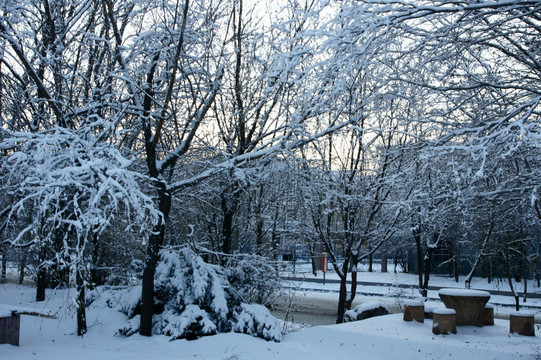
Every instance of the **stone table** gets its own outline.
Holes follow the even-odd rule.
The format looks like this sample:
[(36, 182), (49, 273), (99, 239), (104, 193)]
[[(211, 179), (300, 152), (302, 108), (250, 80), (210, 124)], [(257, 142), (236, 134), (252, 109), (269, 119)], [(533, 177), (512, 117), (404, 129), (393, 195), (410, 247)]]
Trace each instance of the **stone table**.
[(457, 325), (466, 325), (483, 326), (481, 315), (484, 308), (490, 298), (490, 293), (486, 291), (463, 289), (445, 288), (447, 289), (440, 289), (439, 296), (447, 308), (455, 310), (457, 315)]

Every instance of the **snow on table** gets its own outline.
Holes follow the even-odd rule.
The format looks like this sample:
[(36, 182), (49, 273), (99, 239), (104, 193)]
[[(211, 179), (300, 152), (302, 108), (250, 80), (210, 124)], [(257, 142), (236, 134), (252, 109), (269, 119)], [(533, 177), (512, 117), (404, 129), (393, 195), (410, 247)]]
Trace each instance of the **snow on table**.
[(439, 294), (442, 295), (462, 297), (489, 297), (491, 296), (489, 292), (488, 291), (465, 289), (449, 288), (439, 289)]

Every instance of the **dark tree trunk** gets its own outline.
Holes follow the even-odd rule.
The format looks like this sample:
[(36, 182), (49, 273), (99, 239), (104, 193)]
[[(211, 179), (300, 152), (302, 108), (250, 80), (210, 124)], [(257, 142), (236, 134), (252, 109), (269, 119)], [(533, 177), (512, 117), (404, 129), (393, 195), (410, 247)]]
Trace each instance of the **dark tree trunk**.
[(7, 262), (6, 251), (4, 250), (1, 251), (2, 257), (2, 266), (0, 282), (4, 284), (7, 280)]
[(424, 280), (423, 284), (421, 288), (421, 293), (422, 297), (426, 298), (428, 295), (428, 289), (430, 276), (431, 266), (431, 258), (433, 254), (435, 248), (429, 247), (427, 251), (426, 255), (424, 259)]
[(321, 252), (321, 249), (318, 249), (315, 242), (312, 242), (310, 245), (311, 260), (312, 268), (312, 272), (314, 276), (317, 276), (317, 272), (318, 268), (317, 263), (318, 258), (317, 254)]
[(43, 247), (40, 251), (39, 255), (38, 262), (39, 263), (38, 268), (36, 284), (37, 285), (36, 290), (36, 301), (45, 301), (45, 296), (46, 288), (48, 281), (48, 271), (45, 265), (46, 249)]
[(346, 307), (347, 291), (347, 277), (345, 272), (344, 275), (340, 280), (339, 301), (338, 300), (337, 318), (336, 323), (339, 324), (344, 322), (344, 315), (346, 310), (345, 305)]
[(255, 211), (256, 227), (255, 236), (256, 234), (256, 254), (263, 256), (267, 256), (269, 248), (264, 242), (264, 238), (265, 234), (264, 227), (265, 223), (263, 215), (262, 204), (263, 200), (262, 199), (264, 192), (264, 188), (263, 184), (260, 184), (259, 189), (259, 198), (254, 210)]
[(388, 263), (388, 257), (387, 253), (383, 253), (381, 259), (381, 272), (384, 273), (388, 272), (388, 266), (387, 261)]
[(346, 310), (347, 290), (347, 273), (349, 265), (349, 258), (346, 258), (342, 266), (342, 271), (340, 277), (340, 283), (339, 296), (337, 312), (337, 318), (336, 323), (339, 324), (344, 322), (344, 315)]
[(513, 283), (511, 271), (511, 267), (510, 252), (508, 241), (506, 236), (505, 240), (504, 253), (506, 267), (506, 271), (508, 283), (510, 287), (510, 290), (515, 300), (515, 307), (516, 311), (520, 311), (520, 305), (519, 296), (516, 292), (514, 288)]
[(232, 250), (232, 243), (233, 225), (234, 211), (230, 202), (231, 201), (223, 200), (222, 201), (223, 218), (222, 231), (222, 252), (225, 254), (231, 254)]
[(236, 213), (238, 204), (238, 186), (240, 186), (236, 183), (222, 193), (221, 206), (223, 214), (222, 235), (222, 252), (225, 254), (231, 254), (233, 246), (233, 223), (234, 217)]
[(77, 301), (77, 332), (78, 336), (84, 335), (87, 331), (86, 315), (85, 292), (85, 287), (84, 276), (81, 269), (76, 269), (76, 282), (78, 294)]
[(460, 268), (460, 246), (457, 247), (459, 248), (455, 251), (453, 265), (454, 269), (453, 269), (455, 281), (457, 283), (459, 282)]
[(19, 280), (18, 283), (22, 285), (24, 281), (25, 276), (25, 272), (27, 261), (27, 257), (26, 252), (22, 257), (20, 264)]
[(165, 190), (165, 184), (160, 184), (161, 188), (159, 191), (158, 204), (164, 218), (160, 224), (156, 226), (152, 235), (150, 235), (148, 244), (144, 271), (143, 271), (141, 304), (140, 335), (147, 336), (152, 336), (152, 320), (154, 312), (154, 278), (157, 265), (159, 258), (159, 253), (164, 244), (165, 236), (165, 225), (169, 215), (171, 206), (171, 194)]
[(350, 310), (356, 294), (357, 280), (357, 273), (356, 268), (358, 264), (354, 263), (353, 268), (354, 268), (351, 274), (351, 286), (349, 295), (347, 289), (347, 269), (349, 261), (345, 260), (343, 268), (343, 276), (340, 277), (340, 285), (339, 300), (337, 314), (337, 319), (336, 323), (339, 324), (344, 322), (345, 311)]
[(416, 251), (418, 274), (418, 278), (419, 288), (421, 292), (423, 295), (423, 254), (421, 240), (421, 236), (419, 231), (415, 231), (414, 233), (414, 237), (416, 246)]

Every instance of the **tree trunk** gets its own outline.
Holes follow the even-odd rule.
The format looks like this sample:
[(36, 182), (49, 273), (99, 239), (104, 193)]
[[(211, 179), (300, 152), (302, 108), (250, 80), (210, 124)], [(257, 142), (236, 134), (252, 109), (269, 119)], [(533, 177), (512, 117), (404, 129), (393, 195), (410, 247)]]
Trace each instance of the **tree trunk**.
[(519, 296), (516, 292), (513, 285), (513, 281), (511, 271), (511, 262), (510, 258), (509, 245), (507, 239), (505, 239), (504, 253), (508, 283), (510, 287), (510, 290), (515, 300), (515, 307), (516, 311), (520, 311), (520, 305)]
[(344, 315), (346, 310), (347, 292), (347, 273), (349, 265), (349, 259), (347, 256), (342, 266), (342, 271), (340, 275), (340, 285), (338, 305), (337, 314), (337, 318), (336, 323), (339, 324), (344, 322)]
[(345, 261), (343, 268), (343, 276), (340, 277), (340, 287), (338, 308), (337, 315), (337, 319), (336, 323), (339, 324), (344, 322), (345, 312), (350, 309), (356, 294), (357, 280), (357, 263), (354, 263), (351, 274), (351, 286), (349, 295), (347, 289), (347, 268), (349, 261)]
[(344, 273), (344, 276), (340, 278), (340, 285), (339, 296), (337, 314), (337, 318), (336, 323), (339, 324), (344, 322), (344, 315), (346, 310), (347, 290), (347, 273)]
[(222, 234), (222, 252), (225, 254), (231, 254), (232, 250), (232, 243), (233, 223), (233, 219), (235, 212), (230, 201), (222, 199), (222, 204), (223, 215)]
[(384, 273), (388, 272), (388, 266), (387, 261), (388, 263), (388, 257), (387, 253), (382, 253), (381, 260), (381, 272)]
[(84, 335), (87, 331), (86, 315), (85, 292), (85, 285), (83, 271), (85, 270), (80, 269), (78, 264), (76, 271), (76, 282), (78, 294), (77, 301), (77, 332), (78, 336)]
[(222, 193), (221, 206), (223, 214), (222, 235), (222, 252), (225, 254), (231, 254), (233, 246), (233, 221), (237, 210), (238, 200), (238, 189), (239, 185), (235, 182), (231, 187), (227, 189)]
[(455, 253), (453, 264), (454, 268), (454, 274), (455, 282), (457, 283), (459, 282), (460, 268), (460, 249), (458, 249)]
[(422, 297), (427, 298), (428, 294), (428, 290), (431, 267), (431, 258), (434, 251), (434, 248), (430, 247), (427, 249), (427, 253), (424, 259), (424, 280), (423, 284), (421, 288), (421, 293)]
[(161, 184), (161, 188), (158, 193), (158, 205), (163, 217), (162, 223), (156, 226), (152, 235), (150, 235), (148, 244), (144, 271), (143, 271), (141, 304), (140, 335), (147, 336), (152, 336), (152, 320), (154, 312), (154, 277), (159, 257), (159, 253), (164, 244), (165, 236), (165, 226), (168, 219), (171, 207), (171, 194), (165, 190), (165, 184)]
[(466, 276), (465, 281), (465, 287), (466, 289), (470, 289), (471, 281), (474, 274), (482, 260), (485, 256), (487, 246), (491, 238), (491, 235), (493, 230), (494, 224), (491, 222), (488, 232), (483, 241), (481, 248), (477, 254), (476, 257), (475, 261), (469, 274)]
[(45, 301), (45, 290), (47, 285), (48, 279), (48, 271), (45, 264), (46, 250), (43, 246), (39, 253), (38, 262), (38, 268), (36, 284), (37, 285), (36, 290), (36, 301)]
[(25, 272), (27, 261), (27, 254), (25, 253), (22, 257), (20, 264), (19, 281), (17, 282), (21, 285), (23, 284), (25, 276)]
[(528, 276), (524, 276), (524, 286), (523, 301), (524, 303), (527, 302), (527, 280)]
[[(422, 251), (421, 236), (419, 231), (415, 231), (414, 234), (414, 238), (416, 246), (417, 267), (419, 287), (422, 295), (423, 293), (423, 256)], [(421, 296), (425, 296), (427, 295), (423, 295)]]
[(7, 264), (6, 251), (4, 250), (1, 251), (2, 257), (2, 267), (1, 274), (0, 283), (5, 283), (7, 280)]

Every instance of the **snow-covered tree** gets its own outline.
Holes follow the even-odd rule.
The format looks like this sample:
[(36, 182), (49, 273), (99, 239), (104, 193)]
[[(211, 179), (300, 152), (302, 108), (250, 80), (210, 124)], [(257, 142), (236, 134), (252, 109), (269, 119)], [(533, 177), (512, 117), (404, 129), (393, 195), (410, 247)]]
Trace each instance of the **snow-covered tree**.
[[(91, 247), (101, 241), (100, 236), (114, 223), (116, 217), (120, 217), (125, 231), (138, 231), (146, 233), (150, 230), (149, 225), (159, 221), (159, 212), (155, 210), (152, 199), (140, 189), (141, 176), (130, 168), (134, 159), (126, 159), (111, 143), (102, 141), (105, 134), (111, 130), (105, 122), (98, 122), (74, 131), (61, 127), (29, 133), (13, 133), (0, 145), (11, 154), (3, 165), (6, 175), (11, 182), (9, 187), (13, 200), (9, 216), (14, 222), (18, 216), (30, 216), (31, 220), (13, 239), (4, 240), (11, 246), (36, 248), (42, 253), (54, 247), (56, 261), (62, 268), (70, 270), (78, 289), (78, 334), (86, 332), (84, 309), (84, 291), (89, 278), (88, 269), (93, 265), (90, 260)], [(44, 271), (47, 267), (49, 260), (45, 255), (39, 265)]]

